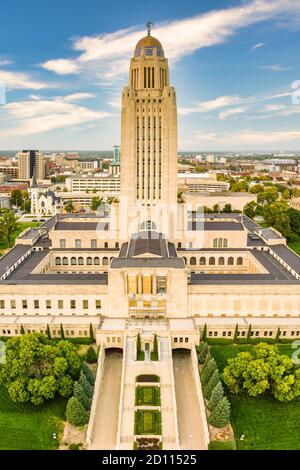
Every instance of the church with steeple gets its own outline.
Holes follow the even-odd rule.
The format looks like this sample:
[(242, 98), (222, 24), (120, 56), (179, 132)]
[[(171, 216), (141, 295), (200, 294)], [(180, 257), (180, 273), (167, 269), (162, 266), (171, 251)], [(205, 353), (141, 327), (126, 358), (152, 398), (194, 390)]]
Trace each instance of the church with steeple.
[(39, 187), (37, 182), (36, 173), (36, 168), (35, 166), (31, 183), (29, 190), (31, 205), (31, 215), (36, 216), (53, 216), (59, 213), (61, 209), (62, 205), (61, 198), (56, 196), (54, 192), (48, 189), (46, 190)]

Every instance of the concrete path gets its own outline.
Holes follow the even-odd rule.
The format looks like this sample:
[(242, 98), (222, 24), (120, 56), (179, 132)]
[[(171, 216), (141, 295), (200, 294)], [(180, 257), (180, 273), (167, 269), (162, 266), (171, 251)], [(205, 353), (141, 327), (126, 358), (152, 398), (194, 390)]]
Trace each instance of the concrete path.
[(115, 449), (116, 447), (118, 424), (118, 418), (120, 394), (122, 367), (122, 353), (114, 351), (112, 352), (108, 352), (104, 365), (104, 371), (96, 412), (94, 433), (93, 436), (93, 442), (89, 448), (92, 450), (104, 450)]
[(182, 351), (173, 351), (173, 363), (175, 388), (177, 407), (177, 413), (180, 449), (189, 450), (202, 450), (206, 449), (203, 429), (202, 430), (200, 411), (194, 380), (190, 355), (188, 352)]

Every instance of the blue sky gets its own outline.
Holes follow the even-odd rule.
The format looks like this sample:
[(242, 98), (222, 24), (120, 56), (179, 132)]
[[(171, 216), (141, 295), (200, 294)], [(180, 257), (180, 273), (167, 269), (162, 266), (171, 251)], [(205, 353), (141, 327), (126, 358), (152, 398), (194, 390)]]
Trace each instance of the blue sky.
[(179, 150), (225, 150), (300, 150), (300, 71), (299, 56), (300, 34), (300, 0), (188, 0), (141, 1), (59, 0), (1, 0), (0, 56), (0, 80), (6, 89), (6, 104), (0, 105), (0, 149), (17, 149), (22, 148), (99, 150), (109, 149), (120, 141), (120, 99), (122, 87), (126, 86), (130, 58), (137, 40), (145, 34), (145, 23), (150, 20), (154, 23), (153, 34), (161, 40), (170, 63), (171, 81), (177, 90), (179, 137)]

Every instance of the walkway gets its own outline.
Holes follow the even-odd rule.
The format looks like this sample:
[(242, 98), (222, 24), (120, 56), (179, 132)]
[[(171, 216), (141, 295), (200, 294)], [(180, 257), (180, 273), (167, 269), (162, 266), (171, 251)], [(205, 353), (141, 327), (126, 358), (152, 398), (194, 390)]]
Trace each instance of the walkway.
[(112, 351), (108, 351), (104, 365), (104, 371), (96, 412), (94, 433), (93, 441), (90, 447), (90, 450), (104, 450), (115, 449), (116, 445), (118, 424), (118, 416), (120, 396), (120, 392), (122, 368), (122, 355), (120, 352)]
[(177, 409), (177, 414), (179, 434), (180, 449), (189, 450), (202, 450), (206, 449), (204, 435), (201, 423), (200, 409), (196, 392), (190, 354), (188, 351), (175, 351), (173, 353), (173, 363), (175, 386)]

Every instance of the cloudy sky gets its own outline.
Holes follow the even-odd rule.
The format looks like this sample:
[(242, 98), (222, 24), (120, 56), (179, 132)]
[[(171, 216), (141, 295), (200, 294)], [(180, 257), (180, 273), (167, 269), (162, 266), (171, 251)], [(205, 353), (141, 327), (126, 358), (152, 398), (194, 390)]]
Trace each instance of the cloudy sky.
[(109, 149), (120, 141), (120, 99), (122, 87), (126, 85), (130, 58), (138, 39), (145, 35), (145, 23), (150, 20), (154, 23), (153, 35), (160, 39), (170, 63), (172, 83), (177, 91), (179, 122), (179, 150), (300, 150), (300, 67), (299, 56), (300, 34), (300, 0), (154, 0), (150, 2), (109, 0), (1, 0), (0, 53), (0, 102), (4, 99), (3, 86), (6, 90), (6, 104), (0, 104), (0, 149), (18, 149), (23, 148), (101, 150)]

